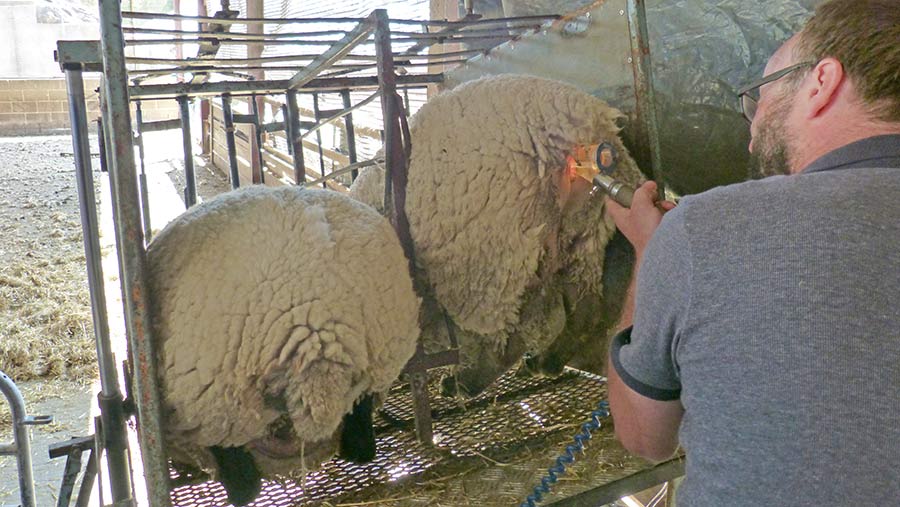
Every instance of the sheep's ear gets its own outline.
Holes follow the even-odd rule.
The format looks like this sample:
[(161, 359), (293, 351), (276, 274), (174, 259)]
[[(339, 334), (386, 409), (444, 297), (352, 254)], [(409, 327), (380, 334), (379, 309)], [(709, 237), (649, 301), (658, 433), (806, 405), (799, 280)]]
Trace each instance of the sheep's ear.
[(359, 463), (367, 463), (374, 459), (376, 452), (373, 415), (374, 405), (373, 394), (366, 394), (355, 404), (352, 412), (344, 416), (341, 432), (339, 454), (340, 458)]
[(219, 480), (227, 492), (228, 501), (236, 507), (242, 507), (253, 501), (261, 491), (261, 475), (251, 454), (242, 447), (230, 447), (226, 448), (214, 446), (209, 448), (217, 463), (219, 474)]

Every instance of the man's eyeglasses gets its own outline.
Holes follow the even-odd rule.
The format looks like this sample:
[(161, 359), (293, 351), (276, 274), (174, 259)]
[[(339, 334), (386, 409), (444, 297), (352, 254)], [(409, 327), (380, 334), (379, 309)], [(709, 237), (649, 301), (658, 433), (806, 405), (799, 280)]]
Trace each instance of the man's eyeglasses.
[(758, 98), (751, 95), (750, 92), (754, 92), (764, 85), (777, 80), (800, 68), (812, 65), (816, 62), (803, 62), (785, 68), (764, 77), (738, 90), (737, 94), (740, 100), (742, 114), (748, 122), (752, 122), (756, 112), (758, 104)]

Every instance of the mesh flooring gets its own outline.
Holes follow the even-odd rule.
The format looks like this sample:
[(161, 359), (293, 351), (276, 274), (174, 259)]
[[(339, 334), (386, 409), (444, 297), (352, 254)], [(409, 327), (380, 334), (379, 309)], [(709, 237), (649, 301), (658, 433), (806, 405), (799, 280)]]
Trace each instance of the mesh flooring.
[[(429, 383), (434, 421), (435, 447), (426, 447), (416, 441), (412, 428), (414, 423), (410, 392), (407, 385), (395, 385), (376, 418), (377, 454), (373, 462), (362, 465), (334, 459), (297, 481), (286, 479), (265, 482), (261, 493), (251, 506), (362, 505), (486, 505), (485, 501), (468, 503), (479, 496), (498, 500), (498, 505), (510, 505), (525, 497), (533, 484), (551, 463), (552, 456), (561, 451), (560, 442), (569, 441), (606, 393), (603, 378), (576, 370), (568, 370), (556, 379), (521, 377), (509, 372), (486, 392), (462, 406), (455, 400), (439, 396), (437, 377)], [(584, 490), (643, 468), (618, 450), (604, 457), (604, 447), (616, 447), (607, 426), (594, 440), (592, 456), (584, 460), (593, 462), (589, 469), (569, 474), (569, 480), (577, 482), (587, 472), (590, 477), (583, 485), (568, 484), (566, 489)], [(174, 506), (227, 506), (226, 492), (217, 481), (207, 481), (173, 488), (171, 495)], [(473, 484), (487, 485), (483, 491), (446, 491), (454, 481), (464, 485), (463, 475), (480, 474)], [(173, 470), (172, 475), (175, 480), (188, 480)], [(508, 470), (492, 470), (511, 466)]]

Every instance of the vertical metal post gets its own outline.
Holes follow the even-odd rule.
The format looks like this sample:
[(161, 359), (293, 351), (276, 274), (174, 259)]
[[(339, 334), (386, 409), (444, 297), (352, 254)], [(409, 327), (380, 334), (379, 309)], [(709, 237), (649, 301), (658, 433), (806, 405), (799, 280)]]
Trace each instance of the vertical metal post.
[(79, 199), (89, 292), (91, 302), (93, 325), (98, 357), (101, 386), (101, 393), (110, 397), (121, 394), (119, 387), (115, 362), (110, 341), (102, 265), (102, 254), (99, 243), (99, 229), (95, 203), (95, 198), (84, 97), (82, 73), (81, 68), (73, 69), (66, 68), (65, 72), (68, 96), (70, 123), (72, 131), (74, 160), (76, 168), (76, 186)]
[(379, 8), (376, 12), (376, 27), (374, 33), (374, 38), (376, 53), (376, 62), (383, 116), (383, 125), (382, 136), (385, 158), (385, 181), (384, 210), (388, 216), (394, 216), (393, 191), (394, 178), (393, 173), (399, 161), (398, 155), (403, 150), (394, 150), (394, 144), (399, 138), (399, 126), (396, 122), (397, 112), (396, 103), (394, 98), (396, 93), (396, 79), (393, 67), (392, 47), (390, 41), (390, 29), (386, 11)]
[(288, 138), (288, 142), (291, 147), (293, 157), (294, 171), (294, 178), (297, 185), (304, 185), (306, 181), (302, 139), (300, 136), (300, 127), (299, 110), (297, 102), (297, 92), (293, 90), (288, 90), (286, 94), (286, 106), (285, 110), (286, 114), (285, 121)]
[[(317, 147), (319, 159), (320, 171), (320, 176), (324, 178), (325, 174), (325, 167), (322, 143), (321, 129), (316, 129), (315, 133), (317, 142)], [(320, 121), (319, 97), (317, 92), (313, 92), (312, 95), (313, 100), (314, 118), (317, 123)], [(327, 188), (327, 184), (324, 180), (322, 183), (323, 188)]]
[(657, 118), (655, 104), (655, 96), (652, 77), (649, 40), (644, 0), (626, 0), (627, 14), (631, 45), (631, 61), (635, 88), (636, 108), (636, 145), (647, 147), (641, 158), (650, 161), (653, 179), (658, 183), (659, 198), (664, 199), (665, 194)]
[(226, 93), (222, 95), (222, 105), (228, 155), (231, 183), (232, 189), (237, 189), (240, 185), (240, 177), (238, 169), (238, 165), (236, 152), (235, 133), (235, 128), (233, 119), (232, 104), (232, 99), (231, 95)]
[(404, 88), (403, 90), (404, 108), (404, 112), (407, 117), (411, 116), (410, 115), (410, 105), (409, 92), (408, 88)]
[(184, 155), (185, 187), (183, 191), (186, 209), (196, 204), (197, 200), (196, 180), (192, 149), (192, 141), (190, 121), (189, 100), (187, 96), (181, 95), (176, 98), (179, 105)]
[(14, 434), (14, 441), (12, 445), (0, 445), (0, 455), (16, 455), (17, 459), (20, 499), (23, 507), (35, 507), (35, 495), (31, 452), (29, 431), (25, 423), (26, 415), (26, 408), (21, 394), (14, 382), (4, 373), (0, 371), (0, 391), (4, 394), (10, 405)]
[(74, 489), (75, 483), (80, 472), (82, 463), (81, 458), (82, 451), (74, 448), (67, 458), (64, 470), (62, 483), (58, 495), (57, 507), (68, 507), (70, 504), (72, 493)]
[[(347, 146), (350, 165), (358, 162), (357, 155), (354, 125), (351, 112), (344, 117)], [(351, 107), (351, 99), (349, 89), (345, 89), (341, 91), (343, 106), (346, 110)], [(358, 175), (358, 170), (351, 170), (351, 181), (355, 180)]]
[(254, 117), (254, 130), (256, 143), (255, 143), (258, 171), (258, 175), (254, 174), (253, 179), (253, 183), (265, 184), (265, 163), (263, 155), (263, 139), (261, 126), (264, 122), (260, 114), (260, 110), (257, 96), (253, 94), (250, 99), (251, 108), (251, 112)]
[[(401, 97), (397, 94), (390, 34), (389, 18), (385, 9), (376, 9), (375, 14), (375, 25), (374, 36), (378, 77), (384, 124), (385, 183), (385, 198), (384, 207), (386, 214), (390, 217), (409, 264), (411, 274), (415, 265), (413, 245), (408, 220), (405, 211), (405, 203), (407, 176), (407, 162), (401, 134)], [(424, 365), (408, 372), (412, 393), (417, 438), (422, 444), (431, 445), (433, 441), (433, 433), (431, 413), (427, 390), (427, 374)], [(420, 342), (417, 347), (416, 355), (421, 357), (425, 354)]]
[[(251, 143), (251, 150), (255, 150), (255, 156), (251, 156), (251, 180), (253, 184), (265, 184), (265, 166), (263, 154), (263, 134), (260, 128), (264, 121), (260, 114), (260, 110), (265, 108), (261, 103), (261, 98), (254, 94), (250, 98), (251, 104), (250, 111), (254, 118), (254, 137)], [(246, 18), (265, 18), (264, 0), (247, 0), (245, 14)], [(248, 58), (260, 58), (263, 54), (265, 45), (261, 43), (250, 43), (246, 44)], [(246, 27), (247, 33), (263, 35), (265, 24), (251, 24)], [(265, 80), (265, 71), (261, 69), (249, 71), (255, 80)]]
[(145, 239), (149, 241), (152, 234), (151, 222), (149, 212), (148, 184), (147, 179), (145, 161), (145, 150), (143, 136), (143, 128), (142, 105), (141, 100), (135, 101), (137, 140), (139, 154), (140, 166), (140, 172), (139, 179), (142, 217), (142, 221), (144, 229)]
[(293, 155), (293, 147), (292, 138), (290, 134), (291, 130), (291, 125), (290, 116), (288, 112), (288, 108), (287, 103), (281, 105), (281, 109), (284, 125), (285, 132), (287, 137), (287, 150), (289, 154)]
[(108, 164), (109, 157), (107, 136), (103, 125), (104, 125), (102, 117), (96, 119), (100, 160), (100, 166), (101, 172), (109, 173)]
[[(111, 169), (110, 173), (117, 244), (119, 255), (122, 293), (127, 336), (130, 343), (134, 373), (139, 439), (149, 502), (152, 507), (168, 507), (170, 503), (168, 484), (168, 464), (161, 427), (160, 400), (155, 350), (149, 316), (149, 297), (147, 287), (146, 256), (141, 225), (132, 140), (122, 22), (119, 0), (100, 0), (100, 22), (104, 77), (106, 116), (105, 125), (110, 134)], [(127, 466), (121, 471), (109, 466), (114, 502), (127, 500), (131, 493)], [(124, 424), (121, 430), (124, 437)]]
[[(105, 433), (103, 447), (106, 451), (113, 493), (117, 501), (132, 499), (132, 493), (125, 420), (122, 404), (124, 399), (119, 388), (117, 371), (109, 335), (103, 274), (101, 265), (102, 255), (99, 244), (99, 233), (91, 168), (82, 72), (80, 67), (65, 69), (70, 119), (73, 141), (73, 150), (76, 168), (77, 191), (79, 198), (89, 288), (101, 386), (101, 391), (98, 396)], [(119, 139), (131, 155), (133, 168), (133, 136), (129, 122), (124, 132), (126, 139)], [(140, 203), (135, 195), (136, 226), (140, 232)], [(139, 246), (143, 250), (143, 241)], [(111, 178), (115, 171), (110, 171)]]
[(76, 499), (75, 507), (87, 507), (89, 502), (94, 482), (97, 476), (96, 450), (91, 450), (78, 495)]
[(201, 132), (201, 149), (202, 153), (210, 155), (210, 159), (212, 159), (214, 145), (212, 137), (212, 119), (210, 100), (205, 98), (200, 100)]

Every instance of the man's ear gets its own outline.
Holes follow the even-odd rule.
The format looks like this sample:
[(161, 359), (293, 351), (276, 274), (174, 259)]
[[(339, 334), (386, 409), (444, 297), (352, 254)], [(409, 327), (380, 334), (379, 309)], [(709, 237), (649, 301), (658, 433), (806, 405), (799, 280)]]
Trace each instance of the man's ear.
[(820, 116), (836, 103), (845, 83), (845, 74), (841, 62), (830, 56), (819, 61), (815, 66), (803, 86), (801, 96), (804, 100), (804, 106), (807, 118), (812, 119)]

